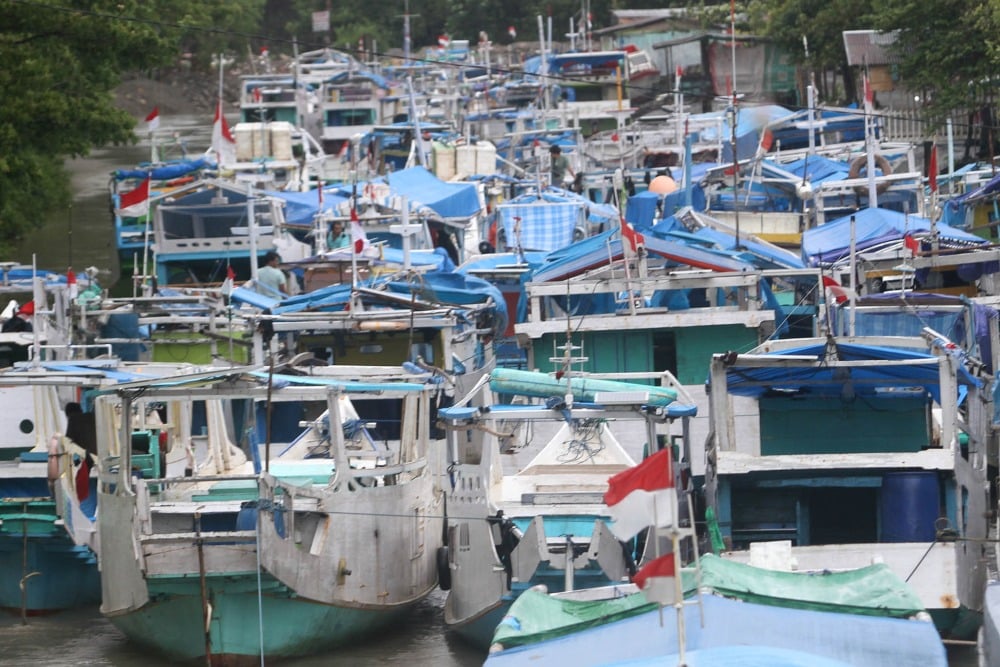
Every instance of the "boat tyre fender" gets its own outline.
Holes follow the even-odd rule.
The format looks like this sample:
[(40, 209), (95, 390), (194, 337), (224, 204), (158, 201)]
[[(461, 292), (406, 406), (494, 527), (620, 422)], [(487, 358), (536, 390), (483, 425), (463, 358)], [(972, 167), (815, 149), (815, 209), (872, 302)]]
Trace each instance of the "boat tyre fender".
[(448, 591), (451, 587), (451, 574), (449, 562), (449, 546), (442, 546), (438, 548), (436, 555), (436, 562), (438, 581), (438, 585), (441, 590)]
[[(862, 155), (852, 161), (848, 176), (849, 179), (856, 179), (861, 177), (862, 172), (867, 172), (867, 155)], [(888, 175), (893, 173), (892, 168), (888, 160), (883, 155), (874, 155), (874, 163), (883, 175)], [(884, 193), (888, 188), (890, 183), (886, 181), (876, 184), (876, 192), (880, 194)], [(860, 195), (867, 195), (868, 191), (867, 186), (856, 186), (855, 191)]]

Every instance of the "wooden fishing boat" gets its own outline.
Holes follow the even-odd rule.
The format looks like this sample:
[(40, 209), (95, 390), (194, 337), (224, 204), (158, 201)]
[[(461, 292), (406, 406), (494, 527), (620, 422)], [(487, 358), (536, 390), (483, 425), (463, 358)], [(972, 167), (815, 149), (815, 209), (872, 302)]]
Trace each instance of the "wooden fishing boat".
[[(248, 368), (210, 371), (169, 382), (132, 383), (98, 399), (96, 408), (102, 470), (99, 488), (103, 613), (132, 640), (176, 659), (200, 658), (214, 664), (231, 664), (313, 653), (357, 640), (395, 622), (437, 585), (435, 558), (441, 535), (442, 495), (435, 473), (442, 470), (429, 437), (430, 408), (439, 385), (400, 380), (399, 370), (343, 367), (331, 370), (336, 376), (275, 374)], [(158, 470), (154, 449), (164, 432), (190, 453), (185, 473)], [(249, 435), (241, 450), (235, 444), (243, 431)], [(228, 418), (242, 415), (239, 428)], [(153, 417), (165, 410), (165, 420)]]

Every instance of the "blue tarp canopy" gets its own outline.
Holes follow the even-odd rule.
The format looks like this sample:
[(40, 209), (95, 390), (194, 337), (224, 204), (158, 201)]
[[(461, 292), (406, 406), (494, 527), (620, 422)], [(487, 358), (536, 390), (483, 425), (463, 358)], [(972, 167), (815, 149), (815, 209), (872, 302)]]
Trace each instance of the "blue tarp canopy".
[[(855, 218), (855, 248), (859, 251), (884, 243), (903, 239), (907, 233), (924, 235), (932, 231), (929, 219), (882, 208), (868, 208), (805, 231), (802, 236), (802, 258), (808, 266), (818, 266), (832, 264), (848, 256), (850, 250), (851, 218)], [(973, 246), (986, 245), (986, 241), (980, 237), (938, 222), (935, 227), (942, 241)]]
[(394, 195), (407, 196), (412, 208), (418, 204), (428, 207), (444, 218), (471, 218), (480, 212), (480, 202), (474, 183), (451, 183), (440, 180), (423, 167), (418, 166), (392, 173), (387, 177), (387, 181)]
[[(281, 199), (285, 202), (284, 209), (285, 221), (291, 226), (310, 227), (320, 210), (319, 201), (319, 193), (315, 190), (305, 192), (283, 191), (268, 191), (264, 194), (270, 197)], [(341, 194), (334, 188), (324, 188), (322, 212), (338, 215), (338, 207), (349, 198)]]
[[(667, 195), (661, 195), (648, 190), (629, 197), (626, 208), (625, 219), (640, 230), (652, 227), (655, 222), (663, 217), (672, 215), (687, 205), (687, 193), (683, 188)], [(690, 206), (696, 211), (706, 211), (707, 202), (703, 189), (698, 185), (691, 185)]]
[[(893, 395), (910, 395), (903, 390), (919, 387), (929, 393), (937, 403), (941, 403), (938, 364), (905, 366), (901, 365), (884, 365), (857, 366), (849, 369), (823, 365), (796, 366), (792, 363), (780, 366), (762, 367), (758, 363), (748, 366), (742, 366), (738, 357), (727, 370), (727, 386), (730, 394), (755, 398), (769, 392), (799, 392), (815, 396), (840, 396), (846, 383), (851, 382), (855, 394), (873, 396), (880, 390), (895, 390), (896, 394), (885, 393), (886, 398)], [(893, 361), (927, 359), (936, 359), (934, 354), (884, 347), (842, 343), (836, 345), (838, 359), (843, 362), (858, 361)], [(818, 362), (826, 357), (828, 348), (825, 342), (785, 350), (764, 356), (780, 359), (784, 356), (815, 356)], [(960, 386), (980, 386), (981, 382), (970, 374), (964, 366), (959, 366), (957, 381)]]

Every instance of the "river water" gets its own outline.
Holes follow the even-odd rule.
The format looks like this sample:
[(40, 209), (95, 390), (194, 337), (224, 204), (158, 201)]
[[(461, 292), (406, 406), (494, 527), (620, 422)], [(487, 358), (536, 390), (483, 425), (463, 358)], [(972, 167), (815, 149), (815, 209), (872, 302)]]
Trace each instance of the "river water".
[[(34, 258), (39, 268), (61, 271), (71, 265), (78, 272), (92, 265), (99, 270), (98, 281), (118, 294), (129, 293), (129, 276), (120, 277), (108, 200), (108, 184), (112, 170), (130, 167), (150, 157), (151, 148), (147, 137), (136, 145), (95, 150), (90, 156), (67, 162), (74, 193), (72, 206), (49, 217), (40, 228), (27, 237), (15, 257), (1, 259), (30, 264)], [(94, 608), (29, 619), (23, 626), (18, 616), (0, 614), (0, 664), (5, 667), (40, 666), (65, 667), (77, 666), (156, 667), (174, 664), (131, 644)], [(280, 663), (300, 667), (318, 667), (322, 665), (433, 665), (437, 667), (463, 667), (481, 664), (486, 656), (451, 638), (444, 630), (443, 611), (444, 593), (436, 592), (395, 628), (333, 653)], [(193, 155), (204, 151), (210, 143), (211, 117), (180, 116), (163, 118), (159, 138), (161, 156), (180, 158), (182, 145)], [(949, 664), (953, 667), (976, 667), (976, 648), (966, 646), (949, 649)]]

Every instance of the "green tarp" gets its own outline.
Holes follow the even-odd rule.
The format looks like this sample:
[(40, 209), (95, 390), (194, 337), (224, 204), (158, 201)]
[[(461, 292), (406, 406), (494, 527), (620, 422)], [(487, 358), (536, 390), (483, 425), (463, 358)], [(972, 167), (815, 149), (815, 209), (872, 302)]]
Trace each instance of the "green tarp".
[[(907, 618), (925, 610), (911, 588), (883, 563), (849, 571), (811, 573), (768, 570), (727, 560), (711, 554), (701, 557), (701, 587), (703, 592), (755, 603), (788, 608), (898, 618)], [(508, 614), (496, 629), (493, 640), (507, 648), (535, 643), (638, 615), (656, 608), (641, 592), (613, 599), (582, 601), (555, 597), (529, 589), (516, 598)], [(685, 568), (682, 573), (685, 596), (692, 597), (698, 588), (694, 568)]]

